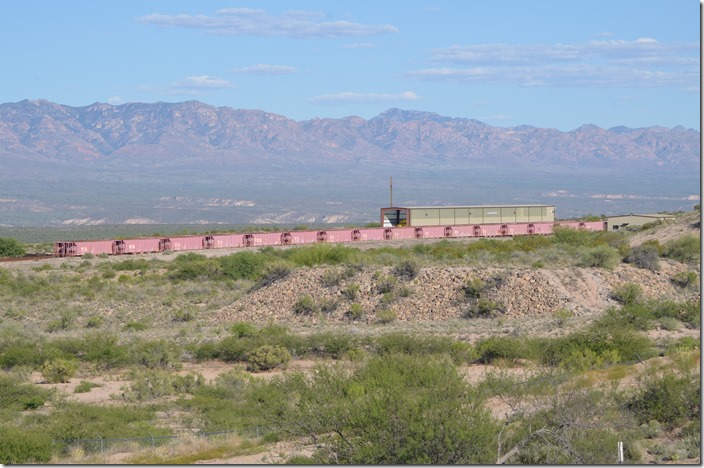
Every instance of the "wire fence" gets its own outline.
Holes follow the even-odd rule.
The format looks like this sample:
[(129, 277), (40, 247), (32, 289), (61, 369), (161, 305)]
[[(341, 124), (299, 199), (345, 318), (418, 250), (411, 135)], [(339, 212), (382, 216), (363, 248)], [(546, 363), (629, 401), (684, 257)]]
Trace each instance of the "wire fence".
[(145, 437), (109, 438), (98, 437), (89, 439), (54, 439), (52, 442), (55, 452), (65, 454), (74, 449), (79, 448), (86, 452), (99, 452), (103, 453), (121, 448), (135, 448), (156, 447), (164, 445), (184, 439), (196, 437), (205, 437), (209, 438), (214, 437), (232, 435), (238, 435), (243, 437), (256, 438), (260, 437), (272, 431), (270, 427), (257, 426), (255, 427), (243, 428), (231, 430), (214, 432), (203, 432), (201, 431), (183, 435), (149, 435)]

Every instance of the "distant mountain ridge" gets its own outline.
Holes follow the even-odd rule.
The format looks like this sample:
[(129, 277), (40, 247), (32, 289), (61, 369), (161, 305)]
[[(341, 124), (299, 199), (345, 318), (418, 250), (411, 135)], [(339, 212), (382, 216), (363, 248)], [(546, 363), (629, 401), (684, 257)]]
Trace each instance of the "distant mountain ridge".
[(216, 158), (223, 160), (272, 156), (310, 161), (399, 159), (478, 160), (500, 163), (504, 161), (603, 166), (641, 163), (653, 167), (698, 167), (700, 155), (700, 132), (679, 126), (670, 129), (662, 127), (630, 128), (621, 126), (605, 129), (590, 124), (568, 132), (525, 125), (507, 128), (495, 127), (473, 119), (445, 117), (431, 112), (390, 109), (368, 120), (353, 116), (339, 119), (319, 118), (298, 122), (283, 116), (258, 110), (246, 110), (212, 106), (196, 101), (173, 103), (131, 103), (119, 105), (96, 103), (82, 107), (72, 107), (43, 100), (25, 101), (0, 104), (0, 153), (73, 161), (111, 159), (141, 154), (145, 166), (150, 164), (148, 156), (167, 157), (174, 163), (195, 158)]

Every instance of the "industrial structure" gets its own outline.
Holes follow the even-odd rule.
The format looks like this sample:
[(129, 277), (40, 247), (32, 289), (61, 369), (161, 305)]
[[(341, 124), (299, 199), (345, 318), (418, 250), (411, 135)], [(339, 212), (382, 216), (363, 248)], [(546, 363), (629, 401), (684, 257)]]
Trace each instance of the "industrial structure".
[(431, 206), (409, 207), (390, 207), (381, 209), (381, 226), (386, 227), (414, 227), (460, 225), (532, 223), (549, 222), (555, 222), (555, 206), (545, 205), (485, 205), (481, 206)]

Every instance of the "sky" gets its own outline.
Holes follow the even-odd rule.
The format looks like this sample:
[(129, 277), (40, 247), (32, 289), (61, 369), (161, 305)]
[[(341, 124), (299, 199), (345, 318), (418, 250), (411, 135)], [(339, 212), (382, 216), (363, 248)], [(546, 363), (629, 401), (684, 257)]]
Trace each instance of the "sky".
[(605, 128), (622, 125), (634, 128), (653, 126), (700, 128), (700, 3), (694, 0), (385, 0), (197, 1), (165, 0), (83, 1), (25, 0), (0, 3), (0, 34), (4, 72), (0, 74), (0, 103), (40, 98), (75, 107), (101, 102), (117, 105), (133, 102), (177, 102), (196, 100), (215, 106), (262, 110), (300, 121), (316, 118), (339, 118), (355, 115), (368, 120), (391, 108), (432, 112), (445, 116), (476, 119), (497, 127), (528, 125), (568, 131), (589, 123)]

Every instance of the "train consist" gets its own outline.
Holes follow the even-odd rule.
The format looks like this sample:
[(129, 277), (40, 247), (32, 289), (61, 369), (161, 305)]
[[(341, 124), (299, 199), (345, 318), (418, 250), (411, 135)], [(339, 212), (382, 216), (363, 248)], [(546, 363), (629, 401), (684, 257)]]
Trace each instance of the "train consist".
[(550, 235), (556, 226), (595, 231), (605, 230), (604, 222), (570, 222), (538, 221), (532, 222), (530, 218), (517, 222), (505, 222), (508, 218), (500, 218), (498, 222), (484, 222), (480, 224), (441, 224), (442, 219), (430, 225), (427, 221), (414, 226), (411, 218), (396, 225), (388, 226), (388, 213), (397, 208), (383, 208), (381, 212), (383, 228), (354, 228), (302, 231), (262, 232), (230, 234), (216, 234), (93, 241), (63, 241), (54, 243), (54, 257), (76, 257), (89, 253), (94, 255), (105, 254), (111, 255), (152, 253), (170, 251), (191, 251), (230, 248), (243, 248), (324, 243), (351, 243), (369, 241), (382, 241), (406, 239), (436, 239), (459, 238), (503, 237), (521, 235)]

